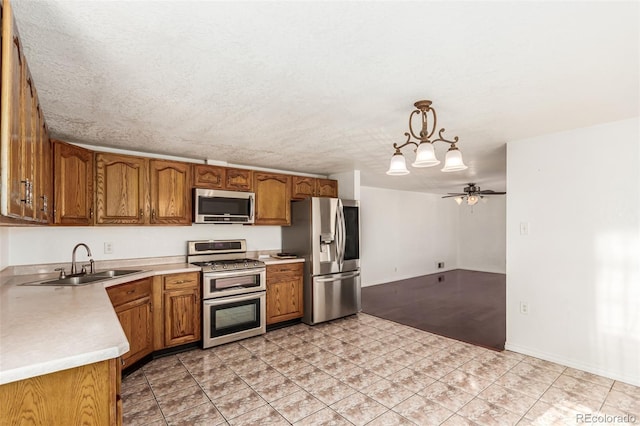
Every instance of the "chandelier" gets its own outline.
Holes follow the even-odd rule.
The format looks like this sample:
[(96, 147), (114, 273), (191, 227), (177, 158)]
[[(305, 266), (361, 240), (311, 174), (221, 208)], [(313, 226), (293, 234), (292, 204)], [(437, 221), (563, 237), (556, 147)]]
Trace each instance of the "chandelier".
[[(391, 158), (389, 170), (385, 173), (394, 176), (405, 175), (410, 173), (406, 166), (406, 161), (401, 151), (401, 149), (410, 144), (415, 145), (416, 159), (411, 165), (418, 168), (435, 166), (441, 163), (436, 157), (433, 144), (436, 142), (447, 142), (450, 146), (445, 157), (445, 164), (441, 171), (446, 172), (451, 172), (464, 170), (468, 167), (463, 163), (462, 156), (456, 145), (458, 139), (457, 135), (453, 140), (448, 140), (444, 138), (443, 133), (446, 130), (443, 128), (438, 131), (438, 137), (432, 140), (430, 139), (435, 133), (437, 122), (436, 112), (431, 106), (432, 102), (429, 100), (421, 100), (414, 103), (415, 110), (411, 112), (409, 119), (409, 132), (403, 133), (407, 137), (407, 141), (401, 145), (394, 143), (395, 152)], [(414, 115), (421, 115), (421, 129), (418, 137), (415, 133), (412, 126)], [(430, 112), (432, 117), (431, 123), (428, 121)], [(412, 141), (412, 137), (419, 142)]]

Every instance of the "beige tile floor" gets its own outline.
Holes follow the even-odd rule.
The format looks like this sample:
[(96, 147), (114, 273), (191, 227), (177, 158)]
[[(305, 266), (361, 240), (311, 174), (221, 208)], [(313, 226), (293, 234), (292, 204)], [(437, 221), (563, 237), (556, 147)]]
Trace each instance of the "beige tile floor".
[[(124, 425), (382, 425), (580, 425), (578, 415), (635, 416), (636, 423), (640, 424), (640, 388), (542, 360), (507, 351), (495, 352), (364, 314), (350, 317), (312, 327), (302, 324), (269, 332), (265, 335), (205, 350), (198, 349), (155, 360), (124, 379), (122, 384)], [(610, 418), (604, 420), (628, 420), (634, 417)]]

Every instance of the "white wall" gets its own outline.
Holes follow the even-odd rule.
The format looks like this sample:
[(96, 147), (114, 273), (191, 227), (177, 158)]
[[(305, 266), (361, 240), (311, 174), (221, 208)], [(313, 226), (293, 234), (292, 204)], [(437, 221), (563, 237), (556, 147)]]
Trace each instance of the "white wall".
[(0, 272), (6, 267), (10, 265), (9, 260), (9, 228), (0, 226)]
[(360, 200), (360, 170), (351, 170), (353, 171), (339, 173), (330, 175), (329, 178), (338, 181), (338, 197), (340, 198), (352, 200)]
[[(507, 348), (634, 384), (640, 384), (640, 122), (638, 118), (508, 143), (507, 153)], [(519, 312), (520, 301), (528, 302), (530, 312), (527, 316)], [(529, 235), (520, 235), (521, 222), (529, 223)]]
[[(109, 227), (25, 227), (7, 228), (11, 243), (11, 249), (8, 256), (8, 265), (18, 265), (63, 262), (70, 262), (73, 247), (80, 242), (86, 243), (91, 249), (95, 260), (123, 259), (166, 256), (186, 255), (186, 242), (190, 240), (205, 239), (223, 239), (246, 238), (248, 251), (281, 249), (281, 237), (280, 226), (256, 226), (199, 224), (189, 226), (134, 227), (130, 226), (118, 227), (113, 226)], [(104, 254), (104, 242), (113, 242), (113, 254)], [(6, 228), (0, 228), (0, 236), (5, 240), (2, 230)], [(4, 252), (0, 244), (0, 254)], [(81, 259), (85, 259), (83, 252)]]
[(361, 254), (362, 286), (368, 286), (437, 272), (436, 262), (445, 261), (445, 270), (456, 269), (457, 247), (458, 205), (441, 199), (439, 195), (368, 187), (361, 187)]
[[(507, 195), (501, 195), (486, 197), (474, 206), (469, 206), (465, 203), (459, 206), (458, 267), (464, 269), (497, 273), (505, 273), (506, 269), (506, 199)], [(449, 199), (450, 203), (457, 205), (453, 199)]]

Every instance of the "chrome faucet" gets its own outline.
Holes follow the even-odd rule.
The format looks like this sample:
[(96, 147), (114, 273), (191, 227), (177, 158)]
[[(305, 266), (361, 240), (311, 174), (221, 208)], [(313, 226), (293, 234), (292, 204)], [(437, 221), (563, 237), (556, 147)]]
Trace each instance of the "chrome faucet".
[[(90, 248), (84, 243), (79, 243), (73, 248), (72, 257), (72, 261), (70, 274), (73, 275), (77, 273), (76, 258), (76, 252), (79, 247), (82, 246), (86, 249), (87, 253), (87, 256), (91, 257), (92, 255)], [(94, 263), (93, 259), (90, 259), (91, 274), (92, 273), (94, 273)], [(86, 273), (86, 270), (84, 265), (82, 268), (82, 273)]]

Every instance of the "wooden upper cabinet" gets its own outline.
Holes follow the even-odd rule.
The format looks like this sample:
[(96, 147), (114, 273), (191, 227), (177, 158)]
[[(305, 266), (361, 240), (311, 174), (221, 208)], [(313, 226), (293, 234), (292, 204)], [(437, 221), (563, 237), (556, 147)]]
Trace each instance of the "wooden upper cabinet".
[(86, 149), (59, 141), (53, 141), (54, 169), (54, 198), (53, 223), (63, 225), (93, 225), (93, 183), (94, 161), (93, 152)]
[(198, 164), (194, 166), (194, 186), (198, 188), (215, 189), (223, 189), (225, 185), (225, 167)]
[(147, 160), (143, 158), (109, 153), (97, 153), (95, 157), (96, 173), (96, 224), (144, 224), (146, 220), (145, 216), (147, 195)]
[(310, 177), (296, 176), (292, 176), (292, 191), (291, 198), (296, 200), (303, 199), (315, 196), (316, 192), (316, 178)]
[(186, 225), (191, 223), (191, 165), (186, 163), (153, 159), (149, 161), (150, 183), (149, 187), (150, 197), (150, 218), (149, 223), (154, 224), (182, 224)]
[(1, 109), (1, 143), (4, 148), (3, 153), (7, 153), (8, 158), (7, 191), (2, 196), (7, 196), (7, 210), (2, 213), (12, 217), (21, 218), (23, 214), (23, 203), (26, 203), (28, 186), (28, 182), (24, 172), (25, 166), (23, 159), (24, 146), (22, 122), (22, 106), (25, 92), (23, 84), (24, 68), (25, 63), (22, 54), (21, 44), (15, 23), (11, 13), (10, 2), (4, 5), (2, 24), (2, 86)]
[(335, 180), (298, 176), (292, 176), (292, 199), (297, 200), (312, 197), (327, 197), (336, 198), (338, 195), (338, 182)]
[(206, 165), (194, 165), (194, 186), (198, 188), (231, 190), (235, 191), (250, 192), (253, 187), (253, 174), (252, 170), (244, 169), (228, 168), (220, 166)]
[(338, 198), (338, 183), (336, 180), (324, 179), (317, 179), (316, 188), (316, 196), (321, 197), (325, 197)]
[(255, 225), (290, 225), (291, 176), (280, 174), (261, 172), (254, 172), (254, 187), (256, 204), (255, 221)]
[[(36, 183), (37, 192), (36, 203), (37, 217), (40, 222), (47, 223), (51, 222), (53, 217), (53, 200), (52, 193), (53, 189), (52, 154), (52, 147), (47, 127), (41, 109), (38, 104), (37, 110), (38, 118), (37, 138), (37, 153), (36, 157), (40, 158), (40, 167), (37, 168)], [(88, 177), (93, 180), (92, 174)]]
[(5, 1), (2, 6), (2, 41), (0, 115), (0, 150), (3, 166), (0, 194), (4, 198), (0, 204), (0, 214), (11, 218), (42, 223), (49, 223), (49, 207), (51, 170), (48, 134), (38, 99), (36, 88), (23, 52), (10, 1)]
[(250, 192), (253, 188), (253, 174), (252, 170), (243, 169), (227, 168), (226, 171), (225, 185), (225, 189), (229, 190)]

